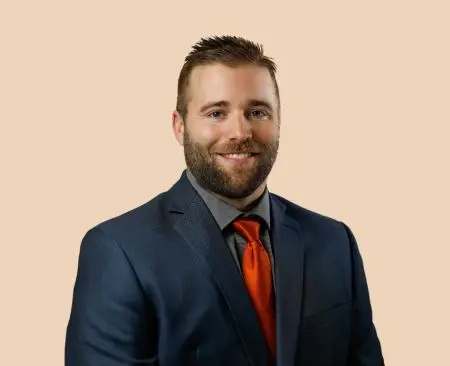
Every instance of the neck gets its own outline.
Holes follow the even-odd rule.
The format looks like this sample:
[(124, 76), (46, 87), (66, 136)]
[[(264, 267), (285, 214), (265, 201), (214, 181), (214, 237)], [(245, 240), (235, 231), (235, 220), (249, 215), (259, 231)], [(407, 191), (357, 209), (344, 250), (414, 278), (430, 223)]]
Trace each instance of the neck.
[(217, 194), (213, 192), (209, 192), (214, 195), (223, 201), (231, 205), (237, 209), (241, 211), (245, 211), (251, 208), (256, 201), (261, 197), (264, 192), (266, 186), (266, 182), (262, 183), (253, 193), (246, 197), (237, 199), (233, 198), (225, 197)]
[[(221, 200), (231, 205), (237, 209), (244, 212), (250, 209), (253, 205), (263, 194), (266, 188), (267, 180), (266, 178), (259, 187), (248, 196), (243, 198), (232, 198), (220, 195), (212, 191), (205, 187), (201, 187), (206, 190), (211, 194)], [(187, 168), (186, 170), (188, 175), (193, 179), (199, 184), (192, 172)]]

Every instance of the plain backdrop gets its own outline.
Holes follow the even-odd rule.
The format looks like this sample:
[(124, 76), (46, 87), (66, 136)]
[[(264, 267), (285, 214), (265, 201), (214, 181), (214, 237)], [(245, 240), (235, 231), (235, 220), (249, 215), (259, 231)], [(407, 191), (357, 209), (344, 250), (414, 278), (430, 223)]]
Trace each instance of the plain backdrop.
[(179, 177), (185, 165), (182, 151), (171, 132), (171, 113), (175, 106), (177, 75), (191, 46), (203, 36), (234, 34), (262, 43), (267, 54), (276, 60), (282, 101), (281, 153), (269, 180), (269, 189), (305, 207), (346, 222), (356, 235), (365, 263), (376, 324), (388, 366), (449, 365), (449, 238), (450, 8), (447, 1), (225, 1), (221, 2), (203, 1), (16, 1), (0, 0), (0, 157), (1, 161), (0, 276), (0, 365), (63, 365), (64, 343), (81, 238), (90, 227), (150, 200), (155, 195), (169, 188)]

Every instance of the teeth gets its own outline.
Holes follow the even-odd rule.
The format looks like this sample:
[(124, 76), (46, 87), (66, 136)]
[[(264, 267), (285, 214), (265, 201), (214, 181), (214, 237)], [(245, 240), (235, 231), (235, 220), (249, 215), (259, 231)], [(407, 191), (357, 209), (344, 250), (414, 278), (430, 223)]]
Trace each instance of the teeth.
[(228, 158), (239, 159), (251, 157), (251, 154), (224, 154), (224, 156)]

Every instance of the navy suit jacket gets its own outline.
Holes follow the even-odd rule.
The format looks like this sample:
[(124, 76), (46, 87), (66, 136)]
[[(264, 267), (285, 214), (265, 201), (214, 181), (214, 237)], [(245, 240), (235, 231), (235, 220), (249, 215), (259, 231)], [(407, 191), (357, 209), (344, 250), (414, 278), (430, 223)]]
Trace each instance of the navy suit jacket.
[[(185, 170), (173, 187), (143, 205), (92, 227), (84, 236), (81, 244), (71, 310), (66, 334), (65, 366), (187, 366), (191, 365), (216, 366), (269, 366), (269, 360), (262, 333), (240, 272), (211, 213), (189, 182)], [(277, 366), (384, 366), (381, 348), (373, 322), (369, 294), (362, 261), (354, 236), (345, 224), (301, 207), (271, 192), (272, 240), (275, 256), (277, 341)]]

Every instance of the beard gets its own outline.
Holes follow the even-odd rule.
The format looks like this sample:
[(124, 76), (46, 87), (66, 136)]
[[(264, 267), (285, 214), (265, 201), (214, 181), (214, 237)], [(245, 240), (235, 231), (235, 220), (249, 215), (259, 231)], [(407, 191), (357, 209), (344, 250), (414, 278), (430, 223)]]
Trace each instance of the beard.
[(237, 153), (258, 152), (255, 158), (257, 162), (250, 167), (242, 166), (237, 166), (233, 168), (233, 172), (229, 172), (221, 166), (217, 159), (221, 159), (215, 152), (211, 151), (211, 147), (204, 146), (193, 141), (187, 129), (185, 127), (184, 138), (184, 152), (186, 165), (201, 186), (218, 195), (232, 199), (242, 199), (247, 197), (255, 191), (265, 181), (272, 169), (277, 157), (279, 144), (279, 139), (275, 140), (269, 143), (264, 143), (253, 140), (247, 140), (243, 142), (229, 143), (220, 148), (220, 154), (231, 153)]

